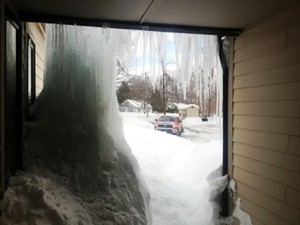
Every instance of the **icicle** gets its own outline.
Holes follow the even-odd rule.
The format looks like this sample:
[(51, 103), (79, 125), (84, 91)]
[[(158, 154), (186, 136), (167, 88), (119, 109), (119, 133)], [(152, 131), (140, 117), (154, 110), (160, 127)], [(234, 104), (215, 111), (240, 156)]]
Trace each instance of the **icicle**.
[(155, 90), (155, 85), (157, 76), (156, 75), (156, 44), (155, 33), (153, 32), (151, 33), (150, 34), (150, 40), (149, 44), (150, 52), (150, 77), (152, 84), (154, 92)]
[(195, 76), (196, 86), (196, 94), (198, 98), (199, 96), (199, 88), (200, 66), (200, 39), (199, 35), (194, 35), (193, 39), (194, 57), (194, 72), (193, 72)]
[(143, 73), (144, 75), (146, 71), (145, 70), (146, 58), (147, 54), (147, 50), (148, 38), (149, 34), (148, 27), (144, 27), (143, 30), (143, 37), (142, 41), (143, 45), (143, 71), (142, 69)]
[(184, 34), (183, 37), (181, 45), (181, 52), (182, 56), (181, 59), (182, 75), (182, 79), (181, 79), (183, 91), (184, 93), (184, 98), (186, 98), (186, 93), (189, 81), (192, 74), (192, 63), (193, 59), (192, 56), (193, 52), (192, 45), (192, 40), (191, 35)]
[[(215, 36), (184, 34), (168, 34), (161, 32), (149, 32), (145, 27), (143, 31), (131, 31), (117, 30), (114, 36), (118, 39), (115, 43), (122, 43), (118, 56), (126, 70), (125, 74), (130, 73), (129, 68), (133, 71), (135, 75), (141, 75), (147, 73), (151, 84), (154, 90), (160, 86), (160, 81), (163, 73), (168, 73), (175, 82), (177, 90), (186, 100), (187, 91), (194, 92), (198, 100), (194, 99), (199, 105), (202, 113), (206, 114), (210, 113), (211, 98), (213, 97), (218, 105), (214, 107), (214, 112), (220, 115), (222, 110), (220, 106), (221, 102), (220, 89), (222, 85), (220, 78), (221, 72), (218, 67), (217, 40)], [(168, 45), (171, 40), (174, 46), (174, 50)], [(171, 71), (170, 68), (169, 64), (173, 64)]]

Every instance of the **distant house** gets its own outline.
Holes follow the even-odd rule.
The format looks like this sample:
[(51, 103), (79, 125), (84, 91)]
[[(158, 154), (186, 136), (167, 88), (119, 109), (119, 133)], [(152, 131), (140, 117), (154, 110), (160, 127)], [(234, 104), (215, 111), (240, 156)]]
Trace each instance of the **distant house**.
[(199, 106), (195, 104), (187, 104), (179, 103), (175, 103), (173, 104), (177, 107), (178, 113), (180, 118), (183, 119), (187, 117), (198, 117), (199, 115)]
[[(146, 106), (141, 102), (134, 100), (127, 99), (120, 104), (119, 109), (120, 112), (146, 112)], [(149, 103), (148, 106), (148, 112), (152, 112), (152, 107)]]

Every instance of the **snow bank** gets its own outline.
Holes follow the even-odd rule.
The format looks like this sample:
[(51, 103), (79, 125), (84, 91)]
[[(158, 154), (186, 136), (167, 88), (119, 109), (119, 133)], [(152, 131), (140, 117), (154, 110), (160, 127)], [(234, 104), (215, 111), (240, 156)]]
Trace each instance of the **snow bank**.
[(35, 116), (36, 122), (28, 125), (28, 136), (24, 160), (26, 173), (21, 173), (12, 178), (3, 200), (3, 219), (7, 225), (12, 224), (37, 224), (41, 225), (82, 224), (126, 225), (131, 224), (137, 225), (152, 224), (148, 208), (149, 197), (139, 176), (138, 165), (130, 150), (124, 138), (121, 120), (119, 115), (115, 93), (115, 75), (116, 52), (130, 41), (130, 36), (126, 30), (117, 32), (109, 29), (55, 25), (47, 25), (46, 68), (44, 89), (37, 102), (38, 112)]
[(250, 215), (245, 212), (241, 209), (241, 198), (238, 198), (235, 203), (235, 210), (234, 208), (233, 216), (239, 220), (241, 225), (252, 225), (252, 223)]
[(240, 225), (252, 225), (252, 221), (250, 215), (244, 211), (242, 210), (241, 205), (241, 197), (239, 197), (236, 188), (236, 184), (235, 180), (232, 179), (229, 183), (228, 187), (232, 196), (232, 197), (235, 201), (235, 207), (233, 213), (233, 217), (237, 220), (239, 221)]
[[(226, 188), (228, 181), (227, 176), (222, 177), (222, 172), (220, 165), (222, 162), (222, 153), (221, 144), (219, 139), (211, 140), (216, 137), (214, 134), (219, 128), (217, 122), (203, 123), (199, 118), (193, 118), (189, 119), (191, 123), (186, 125), (186, 128), (191, 128), (207, 130), (207, 135), (210, 136), (211, 141), (203, 143), (201, 138), (202, 134), (199, 132), (197, 138), (200, 139), (201, 144), (196, 140), (189, 141), (190, 136), (186, 136), (186, 132), (180, 137), (168, 134), (163, 132), (155, 131), (152, 122), (158, 115), (152, 114), (147, 118), (145, 114), (126, 113), (122, 113), (122, 117), (124, 121), (125, 136), (134, 154), (137, 158), (150, 193), (153, 218), (153, 225), (207, 225), (225, 224), (230, 220), (220, 219), (219, 214), (220, 209), (219, 198), (222, 192)], [(200, 123), (195, 122), (198, 119)]]
[(5, 193), (3, 201), (3, 213), (4, 217), (2, 225), (9, 224), (37, 224), (42, 225), (51, 224), (62, 225), (69, 224), (67, 225), (78, 224), (92, 224), (92, 221), (88, 212), (76, 199), (76, 197), (69, 190), (47, 178), (42, 178), (35, 175), (23, 173), (19, 173), (10, 180), (10, 188)]

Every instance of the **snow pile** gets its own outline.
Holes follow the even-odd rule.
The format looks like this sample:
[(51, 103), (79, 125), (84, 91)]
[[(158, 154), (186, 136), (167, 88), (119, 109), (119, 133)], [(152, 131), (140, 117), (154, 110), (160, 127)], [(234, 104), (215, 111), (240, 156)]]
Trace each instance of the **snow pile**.
[[(3, 202), (4, 209), (3, 213), (4, 215), (3, 224), (27, 224), (26, 221), (30, 224), (54, 224), (58, 225), (71, 224), (92, 224), (92, 221), (86, 209), (79, 203), (75, 199), (77, 198), (72, 193), (63, 187), (46, 178), (41, 178), (31, 174), (19, 173), (14, 177), (10, 179), (10, 187), (5, 193), (5, 196)], [(9, 219), (6, 215), (10, 215)]]
[(217, 117), (208, 117), (208, 121), (207, 122), (203, 122), (200, 117), (188, 117), (183, 120), (183, 124), (185, 131), (183, 135), (185, 137), (197, 142), (197, 143), (201, 144), (209, 142), (215, 140), (222, 140), (222, 131), (221, 127), (222, 127), (221, 119)]
[(209, 189), (209, 201), (212, 206), (213, 210), (213, 214), (212, 219), (214, 225), (219, 224), (221, 225), (230, 224), (233, 222), (231, 217), (224, 218), (220, 217), (221, 211), (222, 213), (221, 204), (222, 192), (224, 191), (228, 184), (228, 177), (227, 175), (223, 176), (221, 176), (221, 170), (219, 170), (223, 167), (219, 167), (216, 171), (214, 171), (208, 176), (209, 186), (208, 191)]
[(235, 210), (234, 208), (233, 216), (239, 220), (241, 225), (252, 225), (252, 223), (250, 215), (245, 212), (241, 209), (241, 198), (238, 198), (235, 203)]
[[(220, 139), (213, 139), (215, 131), (219, 129), (218, 123), (204, 123), (200, 120), (199, 124), (195, 123), (195, 127), (200, 127), (204, 130), (213, 124), (214, 128), (207, 131), (211, 136), (209, 141), (202, 142), (201, 134), (190, 136), (183, 132), (182, 137), (174, 136), (163, 132), (155, 131), (152, 123), (148, 123), (159, 115), (150, 114), (149, 118), (142, 114), (128, 113), (122, 113), (124, 123), (125, 137), (129, 144), (141, 167), (142, 173), (149, 190), (151, 198), (153, 225), (211, 225), (220, 224), (219, 215), (220, 206), (218, 198), (227, 185), (227, 176), (221, 177), (222, 150)], [(192, 128), (192, 123), (186, 126), (186, 128)], [(190, 120), (195, 120), (198, 118), (193, 118)], [(201, 140), (196, 141), (196, 137)]]
[(235, 201), (235, 207), (233, 213), (233, 217), (239, 221), (240, 223), (240, 225), (252, 225), (252, 221), (250, 215), (242, 210), (241, 207), (241, 198), (237, 196), (236, 184), (234, 180), (232, 179), (229, 183), (229, 189), (231, 192), (233, 199), (237, 199)]
[(118, 32), (108, 29), (69, 26), (61, 25), (47, 25), (46, 72), (44, 89), (39, 98), (37, 104), (38, 113), (35, 117), (37, 122), (29, 124), (28, 139), (26, 140), (25, 165), (26, 174), (20, 174), (11, 179), (9, 187), (4, 196), (3, 203), (3, 215), (4, 224), (36, 224), (43, 225), (72, 224), (141, 225), (152, 222), (147, 209), (148, 194), (140, 181), (137, 163), (124, 139), (115, 93), (115, 75), (117, 50), (119, 50), (131, 40), (127, 32)]

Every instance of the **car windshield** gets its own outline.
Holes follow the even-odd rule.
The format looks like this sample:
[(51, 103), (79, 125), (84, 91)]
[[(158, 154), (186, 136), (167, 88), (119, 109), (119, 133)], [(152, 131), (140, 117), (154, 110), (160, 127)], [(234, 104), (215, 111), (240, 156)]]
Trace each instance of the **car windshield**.
[(159, 121), (166, 121), (175, 122), (176, 120), (176, 118), (174, 117), (167, 116), (163, 116), (159, 118)]

